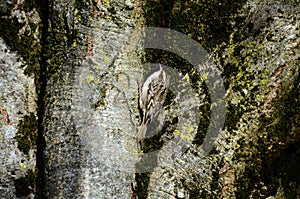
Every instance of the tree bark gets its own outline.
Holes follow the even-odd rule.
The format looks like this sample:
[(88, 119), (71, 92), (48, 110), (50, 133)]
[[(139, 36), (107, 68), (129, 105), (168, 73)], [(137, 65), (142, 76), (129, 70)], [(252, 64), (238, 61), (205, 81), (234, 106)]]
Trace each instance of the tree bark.
[[(288, 198), (295, 198), (300, 196), (299, 157), (300, 129), (299, 78), (300, 8), (298, 0), (280, 1), (194, 1), (121, 1), (117, 0), (89, 1), (25, 1), (14, 2), (6, 1), (1, 2), (0, 11), (1, 18), (0, 27), (0, 144), (1, 148), (0, 191), (1, 198)], [(181, 119), (179, 115), (190, 111), (177, 105), (175, 93), (169, 92), (165, 101), (166, 119), (160, 134), (146, 140), (143, 151), (137, 149), (135, 138), (139, 128), (140, 117), (138, 107), (138, 87), (142, 85), (144, 62), (160, 62), (177, 70), (180, 78), (187, 80), (199, 98), (199, 111), (196, 115), (200, 120), (197, 128), (179, 127), (191, 129), (196, 135), (186, 148), (168, 159), (163, 152), (151, 156), (152, 163), (141, 155), (159, 150), (175, 137), (184, 140), (176, 126)], [(210, 102), (211, 95), (203, 82), (205, 75), (201, 75), (186, 61), (169, 53), (143, 49), (144, 35), (132, 30), (149, 26), (161, 27), (181, 32), (205, 47), (221, 72), (226, 92), (226, 119), (224, 128), (220, 130), (209, 154), (202, 153), (204, 141), (210, 121), (210, 114), (214, 104)], [(141, 168), (155, 167), (144, 173), (135, 173)], [(164, 167), (163, 160), (171, 161)]]

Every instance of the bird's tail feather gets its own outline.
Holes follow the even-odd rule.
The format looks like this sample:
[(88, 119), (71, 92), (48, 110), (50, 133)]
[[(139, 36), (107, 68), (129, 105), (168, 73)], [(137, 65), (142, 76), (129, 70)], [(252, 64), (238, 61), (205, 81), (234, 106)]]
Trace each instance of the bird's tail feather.
[(147, 130), (147, 125), (143, 123), (142, 124), (137, 135), (136, 140), (137, 144), (141, 147), (139, 148), (142, 148), (144, 138), (145, 138)]

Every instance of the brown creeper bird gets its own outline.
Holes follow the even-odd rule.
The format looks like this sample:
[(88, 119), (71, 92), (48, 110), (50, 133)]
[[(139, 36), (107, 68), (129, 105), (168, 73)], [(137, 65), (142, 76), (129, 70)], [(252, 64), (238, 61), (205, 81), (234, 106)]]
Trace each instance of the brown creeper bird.
[(140, 90), (139, 105), (141, 109), (142, 113), (142, 120), (141, 124), (136, 140), (137, 144), (141, 147), (139, 148), (142, 149), (143, 143), (147, 130), (148, 126), (151, 122), (158, 114), (163, 105), (166, 95), (169, 84), (169, 78), (166, 74), (161, 65), (159, 65), (160, 67), (159, 71), (155, 72), (147, 78), (147, 79)]

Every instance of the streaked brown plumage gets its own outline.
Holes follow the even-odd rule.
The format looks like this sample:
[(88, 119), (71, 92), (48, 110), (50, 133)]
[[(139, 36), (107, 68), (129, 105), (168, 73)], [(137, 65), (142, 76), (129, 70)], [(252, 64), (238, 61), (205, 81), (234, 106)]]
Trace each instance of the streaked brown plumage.
[(162, 67), (160, 66), (160, 70), (156, 72), (149, 76), (143, 85), (143, 86), (140, 90), (140, 96), (139, 103), (143, 114), (141, 126), (138, 133), (136, 140), (138, 145), (142, 148), (144, 139), (146, 134), (148, 125), (150, 124), (153, 119), (157, 116), (164, 102), (169, 84), (169, 79)]

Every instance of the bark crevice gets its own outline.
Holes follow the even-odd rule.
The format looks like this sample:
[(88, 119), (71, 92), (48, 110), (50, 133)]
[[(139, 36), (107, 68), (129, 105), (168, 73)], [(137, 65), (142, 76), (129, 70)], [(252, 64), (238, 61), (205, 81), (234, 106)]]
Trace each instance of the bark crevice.
[(45, 158), (44, 151), (45, 153), (46, 144), (44, 134), (44, 128), (43, 124), (45, 108), (45, 94), (47, 83), (47, 59), (46, 50), (48, 33), (49, 21), (49, 12), (50, 4), (48, 0), (42, 0), (36, 5), (40, 5), (39, 10), (42, 23), (41, 42), (41, 54), (39, 64), (40, 68), (39, 72), (37, 72), (36, 76), (36, 80), (38, 99), (37, 98), (38, 110), (37, 112), (38, 116), (38, 135), (36, 143), (37, 148), (36, 157), (36, 165), (38, 170), (38, 174), (36, 180), (36, 198), (45, 198), (46, 192)]

